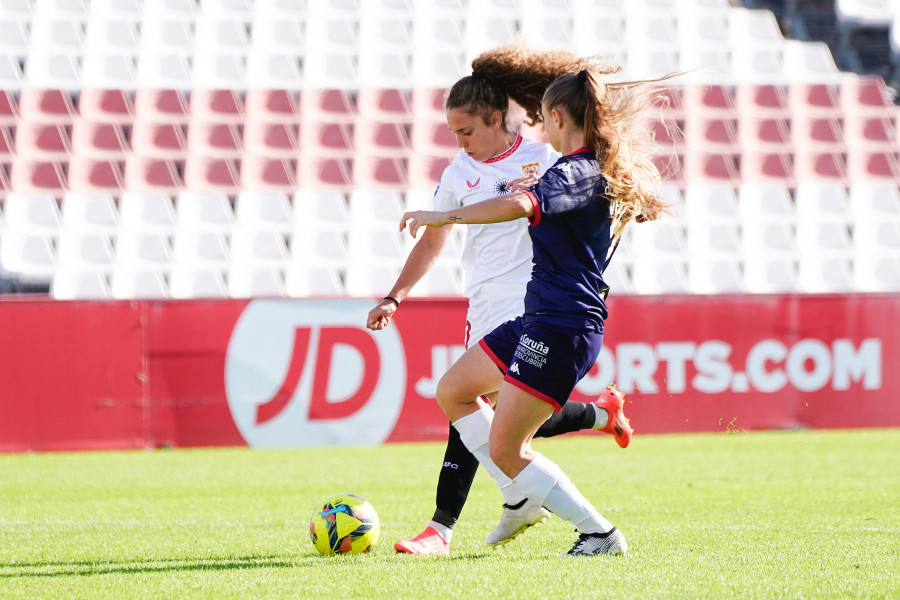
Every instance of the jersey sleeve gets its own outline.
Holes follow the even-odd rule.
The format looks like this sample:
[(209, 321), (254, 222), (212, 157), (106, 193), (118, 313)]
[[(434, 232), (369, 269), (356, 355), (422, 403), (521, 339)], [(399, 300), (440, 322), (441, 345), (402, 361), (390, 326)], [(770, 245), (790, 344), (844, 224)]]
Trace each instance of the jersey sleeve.
[(455, 174), (457, 170), (455, 160), (444, 170), (437, 188), (436, 188), (433, 200), (433, 209), (437, 211), (447, 211), (459, 208), (459, 204), (458, 195), (455, 188), (455, 184), (458, 179)]
[(570, 163), (564, 160), (560, 160), (542, 176), (536, 185), (525, 192), (530, 196), (534, 209), (534, 213), (529, 219), (532, 226), (536, 226), (540, 223), (543, 216), (557, 214), (580, 209), (593, 201), (594, 193), (586, 193), (591, 185), (583, 181), (578, 181), (575, 171)]

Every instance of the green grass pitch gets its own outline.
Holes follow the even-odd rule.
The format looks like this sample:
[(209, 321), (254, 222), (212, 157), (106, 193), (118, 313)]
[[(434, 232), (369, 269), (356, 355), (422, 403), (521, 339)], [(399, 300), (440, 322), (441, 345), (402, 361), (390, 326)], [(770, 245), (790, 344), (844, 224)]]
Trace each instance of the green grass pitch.
[[(562, 558), (576, 537), (571, 527), (555, 517), (498, 550), (482, 544), (500, 514), (500, 497), (491, 480), (480, 472), (455, 533), (450, 557), (413, 557), (393, 552), (394, 540), (419, 533), (433, 510), (434, 486), (444, 447), (439, 443), (396, 444), (373, 448), (274, 450), (223, 449), (69, 453), (0, 456), (0, 598), (28, 598), (323, 598), (416, 598), (900, 598), (900, 430), (863, 430), (636, 436), (629, 450), (621, 450), (605, 436), (572, 436), (535, 442), (536, 447), (563, 467), (585, 495), (626, 534), (631, 549), (626, 557)], [(307, 521), (318, 501), (344, 490), (361, 495), (374, 505), (382, 522), (381, 542), (369, 555), (326, 557), (316, 554), (308, 538)]]

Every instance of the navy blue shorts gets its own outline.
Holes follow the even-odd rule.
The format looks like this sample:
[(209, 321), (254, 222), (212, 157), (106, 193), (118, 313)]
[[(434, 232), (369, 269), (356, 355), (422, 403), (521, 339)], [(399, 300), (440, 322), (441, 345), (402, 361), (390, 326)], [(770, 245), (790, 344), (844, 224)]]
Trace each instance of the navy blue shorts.
[(546, 325), (520, 316), (499, 326), (481, 340), (480, 346), (505, 374), (505, 380), (525, 391), (551, 404), (556, 412), (560, 411), (577, 383), (584, 377), (595, 362), (601, 349), (603, 334), (582, 329), (572, 330)]

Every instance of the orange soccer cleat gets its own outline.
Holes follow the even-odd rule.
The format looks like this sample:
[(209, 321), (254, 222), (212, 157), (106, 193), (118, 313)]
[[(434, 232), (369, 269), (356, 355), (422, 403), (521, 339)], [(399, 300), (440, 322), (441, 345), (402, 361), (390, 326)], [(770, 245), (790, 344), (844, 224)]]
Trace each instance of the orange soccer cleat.
[(595, 405), (607, 411), (608, 415), (607, 425), (599, 430), (613, 435), (618, 445), (622, 448), (626, 448), (629, 444), (633, 434), (633, 430), (624, 414), (624, 395), (616, 389), (615, 384), (610, 384), (601, 394), (599, 398), (594, 402)]
[(411, 540), (403, 540), (397, 541), (394, 545), (395, 550), (399, 552), (417, 555), (441, 555), (445, 556), (449, 555), (449, 543), (445, 541), (435, 529), (429, 526), (420, 534)]

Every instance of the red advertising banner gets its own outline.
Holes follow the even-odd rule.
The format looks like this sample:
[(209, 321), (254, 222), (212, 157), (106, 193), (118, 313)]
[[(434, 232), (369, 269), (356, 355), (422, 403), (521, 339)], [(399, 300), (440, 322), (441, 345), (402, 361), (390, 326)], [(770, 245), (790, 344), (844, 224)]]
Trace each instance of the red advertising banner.
[[(448, 425), (433, 399), (436, 382), (463, 349), (466, 302), (459, 300), (408, 299), (387, 329), (374, 333), (363, 327), (371, 300), (289, 300), (279, 299), (142, 302), (71, 302), (6, 299), (0, 301), (0, 451), (56, 450), (136, 447), (249, 445), (255, 447), (362, 445), (445, 438)], [(629, 415), (638, 433), (772, 429), (900, 426), (900, 348), (895, 335), (900, 329), (900, 296), (862, 295), (856, 296), (612, 297), (604, 345), (596, 365), (577, 387), (572, 399), (590, 401), (612, 380), (626, 393)]]

